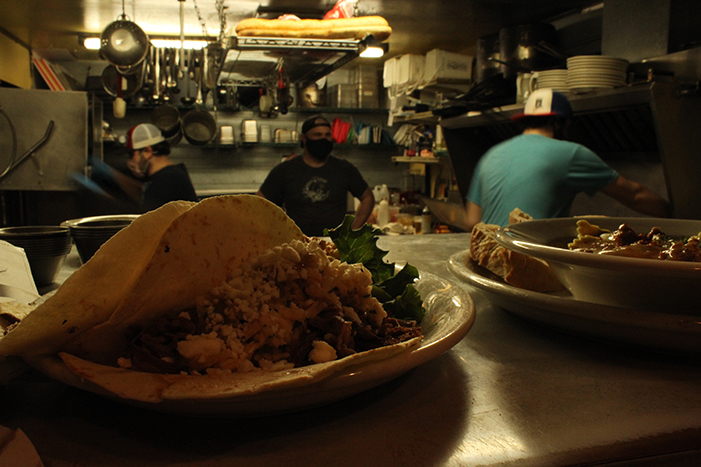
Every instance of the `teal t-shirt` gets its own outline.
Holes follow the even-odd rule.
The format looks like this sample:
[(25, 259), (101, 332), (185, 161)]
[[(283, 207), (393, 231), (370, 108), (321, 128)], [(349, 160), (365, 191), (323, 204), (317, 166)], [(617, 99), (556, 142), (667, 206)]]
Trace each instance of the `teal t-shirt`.
[(476, 167), (467, 198), (482, 208), (482, 222), (490, 224), (507, 225), (510, 212), (517, 207), (537, 219), (568, 216), (575, 197), (580, 191), (592, 195), (615, 180), (619, 174), (594, 153), (582, 145), (534, 134), (527, 134), (514, 137), (493, 147), (481, 158)]

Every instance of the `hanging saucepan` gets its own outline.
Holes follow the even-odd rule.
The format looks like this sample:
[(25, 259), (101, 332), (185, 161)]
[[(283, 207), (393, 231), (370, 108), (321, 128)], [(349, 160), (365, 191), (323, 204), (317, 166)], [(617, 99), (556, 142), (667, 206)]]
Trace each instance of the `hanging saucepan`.
[(499, 31), (499, 43), (501, 70), (505, 77), (511, 77), (520, 72), (530, 72), (555, 68), (561, 65), (561, 60), (544, 50), (541, 44), (546, 44), (552, 47), (558, 43), (557, 29), (550, 23), (536, 23), (504, 28)]
[(180, 111), (174, 106), (170, 104), (162, 104), (154, 109), (151, 113), (151, 122), (160, 130), (162, 134), (170, 144), (172, 146), (178, 143), (182, 138), (182, 126), (180, 116)]
[(179, 111), (175, 106), (168, 104), (162, 104), (151, 111), (151, 122), (160, 130), (164, 137), (168, 138), (176, 134), (180, 129), (181, 124)]
[(106, 92), (111, 96), (116, 97), (118, 93), (117, 87), (118, 75), (121, 75), (121, 81), (122, 85), (121, 90), (121, 96), (123, 99), (127, 99), (134, 95), (141, 87), (142, 81), (142, 73), (137, 73), (125, 75), (119, 73), (116, 67), (112, 65), (108, 65), (103, 71), (101, 78), (102, 85)]
[(217, 128), (216, 122), (213, 116), (206, 110), (197, 108), (189, 111), (182, 119), (182, 128), (183, 134), (189, 143), (195, 145), (204, 145), (210, 142), (216, 136)]
[(120, 19), (109, 24), (103, 31), (101, 35), (101, 44), (100, 53), (107, 61), (125, 73), (135, 66), (142, 62), (148, 52), (150, 44), (148, 37), (142, 29), (133, 22), (127, 19), (126, 15), (122, 15)]

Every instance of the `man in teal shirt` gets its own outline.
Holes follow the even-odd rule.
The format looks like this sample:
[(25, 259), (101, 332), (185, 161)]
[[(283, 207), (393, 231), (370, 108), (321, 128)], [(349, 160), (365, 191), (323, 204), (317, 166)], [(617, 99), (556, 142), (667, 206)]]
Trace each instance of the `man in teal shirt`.
[(490, 224), (507, 225), (510, 211), (517, 207), (537, 219), (568, 216), (575, 197), (581, 191), (591, 195), (600, 191), (636, 211), (656, 217), (668, 217), (670, 213), (669, 203), (657, 194), (640, 184), (627, 179), (610, 167), (595, 154), (584, 146), (563, 140), (572, 112), (570, 103), (563, 94), (544, 88), (531, 94), (522, 113), (511, 118), (523, 123), (525, 128), (523, 133), (491, 148), (478, 162), (467, 197), (466, 218), (469, 229), (480, 221)]

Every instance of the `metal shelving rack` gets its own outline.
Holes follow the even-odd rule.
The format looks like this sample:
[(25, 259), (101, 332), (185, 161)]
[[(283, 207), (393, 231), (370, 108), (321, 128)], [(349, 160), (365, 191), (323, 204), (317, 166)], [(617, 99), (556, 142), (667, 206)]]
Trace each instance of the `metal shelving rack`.
[(230, 37), (225, 57), (220, 70), (218, 81), (219, 85), (258, 86), (262, 85), (266, 78), (275, 72), (281, 59), (290, 82), (305, 85), (317, 80), (355, 59), (366, 46), (368, 38), (361, 40), (331, 40), (300, 38), (260, 37), (236, 37)]

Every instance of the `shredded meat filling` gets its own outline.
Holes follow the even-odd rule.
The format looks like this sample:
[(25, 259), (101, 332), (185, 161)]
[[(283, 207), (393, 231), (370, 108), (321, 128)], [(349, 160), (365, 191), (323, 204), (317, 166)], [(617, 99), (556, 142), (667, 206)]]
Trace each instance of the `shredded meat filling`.
[[(374, 328), (368, 324), (360, 325), (343, 317), (339, 310), (326, 310), (295, 329), (295, 336), (285, 349), (285, 353), (276, 352), (279, 358), (280, 354), (296, 366), (304, 366), (312, 364), (308, 357), (315, 341), (324, 340), (336, 350), (339, 359), (356, 353), (402, 342), (422, 335), (421, 326), (415, 321), (386, 317), (381, 325)], [(202, 327), (195, 311), (191, 310), (172, 316), (163, 316), (144, 328), (133, 326), (126, 332), (130, 343), (126, 357), (131, 360), (131, 368), (138, 371), (167, 374), (175, 374), (188, 370), (187, 361), (177, 352), (177, 343), (188, 335), (202, 333)]]

